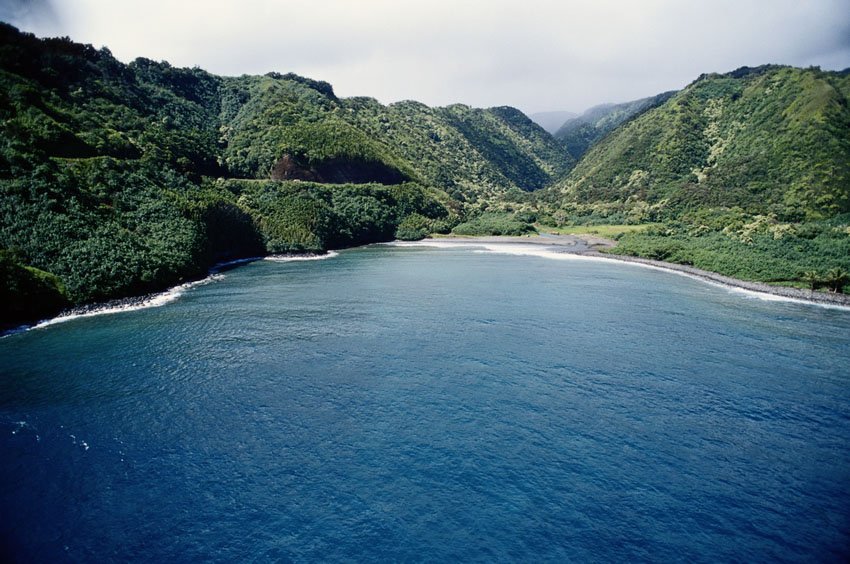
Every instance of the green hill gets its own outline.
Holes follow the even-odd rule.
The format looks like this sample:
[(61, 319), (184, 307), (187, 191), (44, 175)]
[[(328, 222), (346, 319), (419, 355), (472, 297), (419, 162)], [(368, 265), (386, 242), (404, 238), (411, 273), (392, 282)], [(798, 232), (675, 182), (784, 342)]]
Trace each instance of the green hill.
[(563, 143), (571, 157), (577, 160), (581, 158), (593, 144), (606, 136), (620, 125), (643, 112), (660, 105), (674, 95), (676, 91), (671, 91), (654, 96), (620, 104), (605, 104), (596, 106), (586, 111), (582, 115), (566, 120), (553, 134), (555, 138)]
[(724, 75), (704, 75), (664, 103), (625, 123), (590, 149), (568, 176), (554, 188), (567, 200), (582, 203), (599, 202), (646, 203), (674, 213), (705, 207), (740, 207), (751, 213), (774, 213), (782, 219), (823, 218), (850, 211), (850, 109), (847, 96), (848, 74), (774, 66), (746, 68)]
[(589, 113), (574, 132), (589, 148), (577, 164), (562, 144), (513, 107), (478, 109), (459, 104), (435, 109), (410, 100), (385, 106), (370, 98), (338, 98), (329, 84), (294, 75), (223, 77), (141, 58), (124, 65), (105, 50), (60, 39), (39, 39), (0, 22), (0, 325), (5, 326), (54, 313), (65, 306), (148, 293), (204, 275), (215, 262), (279, 252), (312, 252), (397, 238), (416, 239), (432, 232), (525, 233), (534, 219), (549, 225), (600, 223), (657, 223), (648, 230), (635, 230), (621, 239), (619, 251), (683, 262), (743, 277), (792, 283), (818, 278), (833, 280), (850, 267), (850, 74), (772, 66), (704, 76), (680, 92)]
[(564, 180), (537, 194), (547, 214), (545, 224), (634, 224), (662, 222), (645, 230), (632, 230), (622, 236), (615, 251), (687, 264), (741, 278), (796, 285), (841, 287), (835, 281), (850, 269), (850, 107), (848, 72), (824, 72), (817, 68), (803, 69), (775, 66), (742, 69), (726, 74), (704, 75), (660, 105), (637, 115), (594, 144)]
[(273, 252), (311, 252), (401, 237), (418, 238), (432, 231), (447, 231), (460, 221), (465, 203), (471, 208), (512, 191), (537, 189), (564, 175), (570, 163), (552, 138), (517, 110), (502, 108), (481, 110), (464, 107), (431, 108), (412, 102), (385, 107), (369, 99), (338, 99), (329, 84), (293, 75), (219, 77), (198, 69), (183, 69), (141, 58), (126, 66), (107, 51), (63, 39), (39, 39), (0, 22), (0, 255), (2, 259), (4, 308), (0, 310), (0, 325), (55, 313), (62, 306), (152, 292), (204, 274), (214, 262)]
[(443, 108), (430, 108), (417, 102), (403, 102), (385, 106), (370, 98), (337, 99), (327, 83), (313, 83), (292, 75), (272, 75), (224, 80), (225, 99), (245, 100), (238, 109), (234, 108), (222, 116), (223, 157), (228, 170), (241, 176), (262, 178), (275, 175), (313, 180), (333, 174), (333, 170), (347, 167), (361, 171), (363, 177), (390, 183), (406, 179), (414, 180), (449, 191), (459, 200), (492, 199), (516, 189), (527, 191), (539, 189), (564, 176), (572, 162), (549, 135), (520, 112), (512, 108), (475, 109), (460, 105)]

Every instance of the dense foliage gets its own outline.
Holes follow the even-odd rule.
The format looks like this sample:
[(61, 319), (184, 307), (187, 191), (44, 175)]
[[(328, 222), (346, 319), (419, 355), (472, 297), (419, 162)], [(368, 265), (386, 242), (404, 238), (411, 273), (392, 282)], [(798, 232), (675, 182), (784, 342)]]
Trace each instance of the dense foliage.
[(474, 204), (503, 199), (510, 190), (530, 191), (538, 189), (565, 175), (572, 161), (546, 132), (517, 110), (505, 107), (483, 110), (457, 104), (446, 108), (430, 108), (417, 102), (407, 101), (384, 106), (370, 98), (353, 98), (343, 101), (343, 117), (373, 138), (382, 140), (411, 165), (417, 178), (428, 184), (442, 188), (459, 201)]
[[(664, 223), (649, 229), (625, 234), (613, 252), (683, 263), (745, 279), (817, 287), (841, 289), (841, 273), (850, 269), (850, 233), (847, 229), (850, 194), (850, 74), (775, 66), (742, 69), (723, 75), (705, 75), (659, 105), (650, 104), (592, 146), (564, 181), (535, 194), (542, 223), (554, 226), (575, 225)], [(581, 128), (571, 131), (575, 143)]]
[(574, 159), (579, 160), (588, 150), (591, 146), (614, 130), (619, 126), (646, 111), (662, 104), (674, 95), (676, 91), (671, 91), (654, 96), (620, 104), (605, 104), (593, 107), (579, 116), (566, 120), (554, 134), (556, 139), (563, 143), (567, 151)]
[(403, 232), (414, 222), (420, 222), (423, 227), (430, 229), (442, 222), (451, 222), (450, 214), (439, 198), (439, 193), (414, 183), (389, 186), (377, 184), (355, 185), (332, 185), (304, 182), (226, 180), (217, 185), (232, 195), (238, 208), (245, 210), (254, 220), (258, 226), (266, 252), (273, 253), (299, 252), (321, 252), (329, 248), (339, 248), (379, 241), (393, 240), (400, 228)]
[[(316, 83), (288, 75), (223, 79), (223, 99), (233, 101), (222, 122), (223, 160), (229, 171), (241, 177), (265, 178), (284, 167), (283, 177), (301, 176), (309, 181), (329, 174), (323, 170), (328, 162), (361, 163), (360, 171), (372, 170), (372, 181), (391, 183), (414, 180), (449, 191), (460, 201), (496, 198), (511, 189), (536, 190), (564, 176), (572, 162), (552, 137), (516, 109), (504, 107), (484, 110), (457, 105), (446, 108), (431, 108), (416, 102), (403, 102), (385, 106), (370, 98), (337, 99), (328, 84)], [(386, 181), (393, 171), (398, 175), (397, 181)], [(280, 160), (285, 154), (289, 161), (284, 165)]]
[(850, 111), (847, 95), (849, 75), (809, 69), (769, 66), (752, 69), (745, 68), (725, 75), (704, 75), (663, 104), (627, 122), (590, 149), (566, 180), (558, 184), (550, 195), (550, 201), (589, 204), (600, 202), (657, 206), (672, 218), (684, 212), (706, 207), (740, 207), (753, 214), (776, 214), (783, 222), (825, 218), (850, 211)]
[(0, 22), (0, 298), (0, 326), (52, 314), (65, 306), (141, 294), (204, 275), (215, 262), (271, 253), (312, 252), (396, 238), (416, 240), (434, 232), (477, 235), (530, 233), (535, 220), (547, 225), (664, 222), (663, 226), (623, 236), (619, 251), (691, 263), (737, 276), (835, 287), (849, 266), (847, 215), (850, 210), (850, 77), (846, 74), (771, 66), (703, 77), (679, 93), (590, 112), (573, 132), (577, 155), (592, 146), (577, 164), (564, 146), (514, 108), (475, 109), (460, 104), (438, 109), (409, 101), (385, 106), (370, 98), (337, 99), (330, 84), (293, 75), (223, 77), (140, 58), (126, 66), (105, 50), (60, 39), (39, 39)]
[(685, 215), (678, 221), (622, 236), (614, 252), (691, 265), (699, 268), (743, 279), (811, 287), (823, 287), (839, 290), (848, 283), (847, 274), (850, 270), (850, 213), (827, 220), (801, 223), (782, 223), (773, 215), (751, 217), (739, 209), (726, 210), (707, 210)]
[[(0, 248), (4, 305), (0, 315), (1, 325), (50, 314), (67, 305), (141, 294), (204, 275), (214, 262), (273, 252), (311, 252), (393, 238), (401, 224), (403, 237), (450, 229), (456, 223), (461, 204), (442, 191), (404, 180), (419, 176), (412, 166), (372, 135), (341, 119), (341, 105), (329, 85), (292, 75), (256, 77), (220, 78), (198, 69), (180, 69), (140, 58), (127, 66), (115, 60), (109, 52), (63, 39), (39, 39), (0, 23)], [(341, 184), (260, 180), (284, 153), (292, 156), (297, 165), (316, 171)], [(375, 170), (390, 173), (391, 186), (366, 182)], [(358, 185), (344, 183), (351, 174)], [(242, 175), (257, 180), (236, 180)]]
[(0, 251), (0, 319), (10, 324), (23, 323), (39, 317), (49, 315), (68, 304), (66, 290), (58, 277), (37, 269), (20, 264), (16, 257), (7, 251)]
[(455, 227), (452, 232), (457, 235), (470, 236), (494, 235), (501, 236), (517, 236), (535, 233), (535, 229), (531, 223), (530, 218), (524, 217), (520, 214), (499, 212), (485, 212)]

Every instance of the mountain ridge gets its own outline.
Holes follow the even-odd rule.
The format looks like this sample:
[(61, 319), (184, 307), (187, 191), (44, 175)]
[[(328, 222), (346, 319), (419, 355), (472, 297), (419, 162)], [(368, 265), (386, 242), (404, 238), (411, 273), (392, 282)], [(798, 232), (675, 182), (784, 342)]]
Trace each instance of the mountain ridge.
[[(371, 111), (358, 112), (358, 101), (337, 98), (330, 84), (294, 75), (219, 77), (197, 68), (180, 68), (143, 58), (123, 65), (108, 51), (62, 38), (41, 39), (0, 23), (0, 297), (0, 318), (4, 324), (23, 322), (58, 311), (63, 306), (148, 293), (201, 276), (217, 261), (282, 252), (315, 252), (401, 237), (414, 239), (433, 231), (447, 231), (458, 222), (464, 206), (513, 190), (536, 189), (567, 167), (567, 161), (553, 164), (548, 159), (561, 159), (556, 142), (518, 111), (513, 109), (431, 108), (420, 104), (372, 105)], [(432, 126), (421, 127), (428, 116)], [(456, 191), (454, 200), (444, 190)]]
[(585, 145), (577, 162), (560, 142), (514, 107), (479, 108), (458, 104), (433, 108), (412, 100), (383, 105), (369, 97), (338, 98), (329, 83), (291, 74), (227, 77), (141, 58), (123, 65), (108, 51), (62, 38), (41, 39), (0, 23), (0, 319), (11, 324), (55, 312), (63, 306), (143, 294), (201, 276), (217, 261), (282, 252), (313, 252), (398, 238), (413, 239), (458, 228), (462, 231), (527, 232), (535, 218), (542, 224), (667, 222), (665, 227), (621, 238), (620, 250), (667, 260), (700, 261), (684, 251), (689, 244), (716, 245), (709, 270), (723, 271), (730, 252), (746, 255), (753, 241), (765, 241), (761, 264), (780, 265), (770, 271), (735, 269), (735, 275), (795, 280), (795, 265), (848, 265), (842, 213), (850, 211), (849, 74), (771, 65), (702, 76), (682, 90), (590, 112), (578, 140)]
[(579, 160), (591, 146), (613, 131), (620, 125), (629, 121), (643, 112), (662, 104), (677, 92), (668, 91), (656, 95), (623, 103), (608, 103), (595, 106), (587, 110), (580, 115), (566, 121), (553, 133), (554, 137), (565, 145), (567, 151), (575, 160)]
[(839, 73), (774, 65), (743, 67), (726, 74), (705, 74), (661, 104), (649, 108), (625, 122), (590, 148), (575, 168), (554, 187), (565, 197), (578, 202), (601, 201), (643, 201), (679, 210), (704, 206), (740, 206), (754, 212), (793, 215), (795, 206), (807, 218), (825, 217), (850, 211), (850, 105), (846, 96), (848, 77)]

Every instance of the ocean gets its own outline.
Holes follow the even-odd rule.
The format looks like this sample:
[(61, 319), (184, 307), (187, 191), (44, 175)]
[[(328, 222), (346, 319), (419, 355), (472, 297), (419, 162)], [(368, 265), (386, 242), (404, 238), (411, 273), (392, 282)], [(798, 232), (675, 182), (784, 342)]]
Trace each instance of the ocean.
[(520, 245), (459, 246), (376, 245), (339, 252), (323, 260), (260, 260), (162, 295), (150, 307), (70, 319), (0, 338), (0, 560), (52, 562), (126, 561), (580, 561), (847, 561), (850, 550), (850, 311), (734, 291), (664, 271), (634, 265), (578, 258)]

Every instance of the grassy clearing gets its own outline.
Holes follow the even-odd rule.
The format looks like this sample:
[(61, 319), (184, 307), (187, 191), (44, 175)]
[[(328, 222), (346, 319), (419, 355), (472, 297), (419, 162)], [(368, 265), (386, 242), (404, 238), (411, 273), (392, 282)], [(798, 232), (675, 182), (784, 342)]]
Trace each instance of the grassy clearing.
[(638, 233), (660, 224), (654, 223), (652, 224), (630, 225), (621, 224), (603, 225), (584, 225), (564, 226), (560, 227), (536, 225), (537, 229), (541, 232), (564, 235), (591, 235), (608, 238), (616, 239), (627, 233)]

